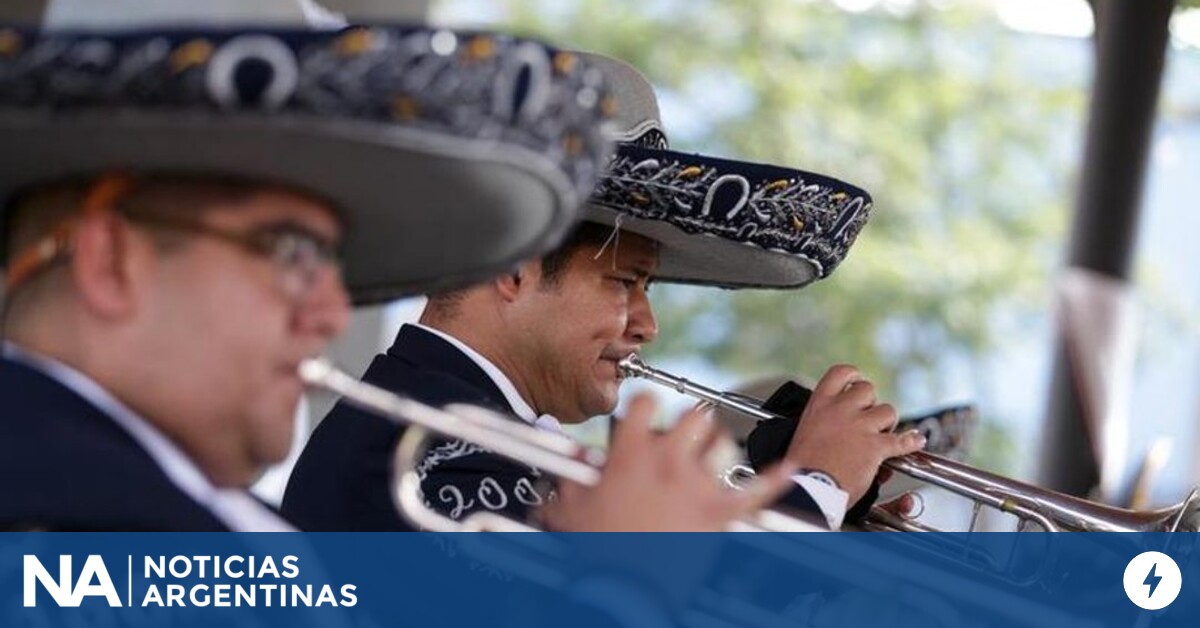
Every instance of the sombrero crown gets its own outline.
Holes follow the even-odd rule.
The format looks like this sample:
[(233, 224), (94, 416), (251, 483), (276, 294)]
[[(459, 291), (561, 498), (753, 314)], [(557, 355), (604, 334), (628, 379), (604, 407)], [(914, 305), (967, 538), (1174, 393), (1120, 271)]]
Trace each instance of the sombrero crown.
[(870, 216), (872, 197), (860, 188), (831, 177), (790, 168), (669, 151), (653, 88), (642, 74), (627, 64), (601, 55), (584, 55), (604, 70), (618, 105), (619, 149), (590, 199), (584, 220), (613, 225), (660, 242), (658, 280), (736, 288), (796, 288), (828, 276), (843, 259)]
[[(326, 199), (343, 212), (350, 227), (345, 244), (345, 277), (357, 304), (459, 286), (491, 276), (553, 246), (573, 224), (612, 146), (601, 130), (610, 104), (601, 73), (576, 56), (530, 40), (481, 32), (454, 31), (415, 25), (360, 26), (339, 30), (196, 27), (197, 2), (175, 4), (184, 20), (155, 14), (159, 26), (101, 30), (0, 28), (0, 143), (9, 148), (0, 155), (0, 204), (27, 186), (115, 169), (229, 175), (294, 186)], [(0, 209), (0, 266), (7, 257), (4, 209)], [(240, 13), (263, 2), (238, 4)]]

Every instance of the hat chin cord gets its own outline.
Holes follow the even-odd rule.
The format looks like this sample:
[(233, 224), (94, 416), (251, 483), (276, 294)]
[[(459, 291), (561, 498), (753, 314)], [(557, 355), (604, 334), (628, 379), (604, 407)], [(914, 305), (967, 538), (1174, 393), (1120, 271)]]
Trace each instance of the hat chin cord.
[(598, 260), (605, 252), (611, 243), (613, 247), (613, 260), (612, 264), (613, 270), (616, 270), (616, 254), (619, 247), (619, 234), (621, 230), (621, 226), (626, 214), (617, 214), (612, 231), (593, 258), (593, 260)]

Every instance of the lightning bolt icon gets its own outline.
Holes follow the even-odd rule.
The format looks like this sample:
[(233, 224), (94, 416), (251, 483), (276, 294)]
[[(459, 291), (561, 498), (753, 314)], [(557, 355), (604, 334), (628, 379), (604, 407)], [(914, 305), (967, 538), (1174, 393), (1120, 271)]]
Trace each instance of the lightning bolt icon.
[(1162, 576), (1155, 576), (1157, 565), (1156, 562), (1152, 567), (1143, 583), (1149, 587), (1149, 592), (1148, 597), (1152, 597), (1155, 590), (1162, 580)]

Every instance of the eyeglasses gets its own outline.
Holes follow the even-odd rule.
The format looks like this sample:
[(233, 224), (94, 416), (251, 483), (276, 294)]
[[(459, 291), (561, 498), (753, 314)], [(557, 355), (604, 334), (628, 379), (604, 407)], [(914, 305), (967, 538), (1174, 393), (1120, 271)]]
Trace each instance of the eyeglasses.
[[(340, 271), (339, 255), (335, 246), (326, 239), (299, 224), (291, 223), (275, 224), (241, 233), (221, 229), (195, 219), (146, 211), (119, 211), (115, 209), (117, 200), (128, 194), (135, 184), (135, 179), (126, 173), (112, 173), (99, 178), (88, 191), (82, 203), (81, 215), (88, 216), (110, 213), (121, 215), (128, 221), (150, 227), (209, 237), (231, 244), (250, 254), (272, 260), (280, 268), (285, 296), (298, 301), (309, 296), (318, 283), (321, 271), (327, 267)], [(69, 217), (56, 226), (50, 234), (15, 255), (4, 274), (6, 292), (10, 295), (30, 277), (50, 266), (70, 253), (77, 217)]]
[(273, 224), (243, 233), (225, 230), (194, 219), (143, 212), (124, 212), (123, 216), (129, 221), (149, 227), (211, 238), (234, 246), (252, 255), (272, 260), (281, 271), (284, 292), (290, 299), (303, 300), (317, 286), (322, 270), (329, 268), (340, 273), (340, 258), (337, 247), (321, 236), (299, 225), (292, 223)]

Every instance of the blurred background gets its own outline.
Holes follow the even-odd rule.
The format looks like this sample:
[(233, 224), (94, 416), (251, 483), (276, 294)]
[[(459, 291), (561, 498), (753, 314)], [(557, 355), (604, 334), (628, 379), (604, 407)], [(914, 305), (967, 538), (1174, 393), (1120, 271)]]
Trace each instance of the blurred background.
[[(662, 335), (647, 351), (648, 361), (716, 388), (732, 388), (755, 377), (785, 373), (815, 379), (836, 362), (858, 364), (904, 414), (966, 401), (981, 412), (968, 461), (1005, 474), (1035, 481), (1053, 399), (1059, 332), (1055, 316), (1066, 276), (1073, 213), (1078, 202), (1097, 53), (1095, 13), (1086, 0), (482, 0), (437, 0), (425, 6), (434, 22), (449, 26), (497, 28), (536, 35), (557, 44), (617, 56), (640, 68), (657, 87), (672, 148), (774, 163), (835, 175), (870, 190), (875, 198), (875, 214), (845, 262), (829, 280), (796, 292), (730, 291), (659, 285), (651, 291)], [(1148, 149), (1129, 283), (1110, 295), (1124, 313), (1110, 371), (1122, 393), (1109, 396), (1107, 415), (1125, 423), (1124, 433), (1106, 445), (1119, 495), (1126, 494), (1151, 447), (1162, 467), (1148, 487), (1152, 504), (1175, 503), (1200, 475), (1200, 283), (1193, 278), (1200, 265), (1200, 214), (1193, 205), (1200, 192), (1200, 10), (1185, 0), (1172, 12), (1161, 91)], [(363, 313), (337, 356), (352, 370), (364, 369), (371, 352), (389, 344), (400, 321), (415, 319), (424, 303), (417, 298)], [(394, 17), (387, 1), (325, 2), (353, 18)], [(602, 444), (607, 429), (601, 418), (577, 432), (587, 441)], [(661, 394), (666, 422), (691, 401)], [(320, 418), (326, 406), (315, 402), (311, 413)], [(1141, 168), (1140, 156), (1131, 154), (1129, 168)], [(1061, 447), (1089, 448), (1084, 440)]]

